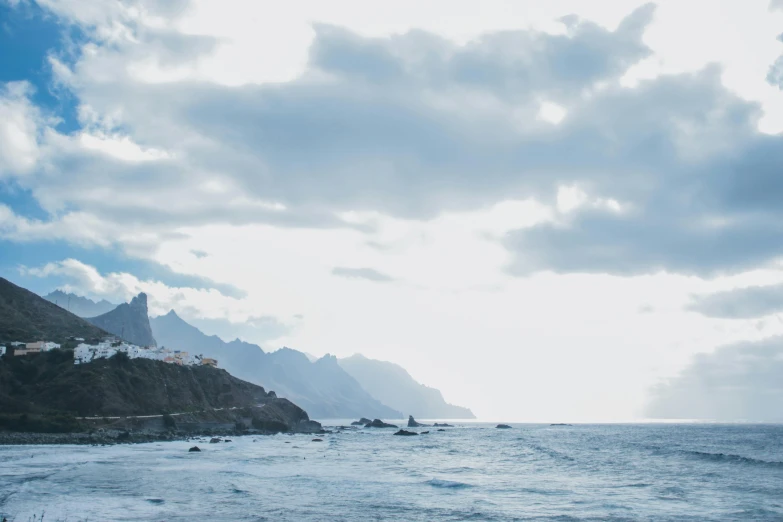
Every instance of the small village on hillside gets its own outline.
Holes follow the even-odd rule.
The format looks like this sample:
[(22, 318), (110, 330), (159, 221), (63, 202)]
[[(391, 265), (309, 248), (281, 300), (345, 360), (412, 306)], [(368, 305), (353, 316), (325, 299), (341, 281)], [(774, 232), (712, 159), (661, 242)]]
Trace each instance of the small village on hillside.
[[(83, 338), (74, 338), (70, 340), (79, 343), (74, 349), (74, 364), (76, 365), (88, 363), (96, 359), (109, 358), (119, 353), (123, 353), (132, 359), (140, 358), (165, 362), (185, 366), (202, 365), (217, 367), (218, 361), (214, 359), (179, 350), (171, 350), (164, 347), (143, 347), (128, 343), (115, 338), (107, 338), (95, 344), (87, 344)], [(39, 341), (27, 343), (17, 341), (0, 346), (0, 356), (11, 355), (16, 357), (62, 349), (60, 344), (48, 341)]]

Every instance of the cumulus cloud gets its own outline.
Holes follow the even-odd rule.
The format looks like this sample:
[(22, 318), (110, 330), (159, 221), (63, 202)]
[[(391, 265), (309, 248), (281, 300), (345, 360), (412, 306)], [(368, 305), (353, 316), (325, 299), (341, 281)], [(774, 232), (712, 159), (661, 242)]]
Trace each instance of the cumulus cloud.
[(364, 279), (377, 282), (389, 282), (394, 280), (393, 278), (385, 274), (371, 268), (358, 268), (336, 267), (332, 269), (332, 274), (342, 277)]
[(743, 343), (718, 348), (714, 353), (698, 355), (680, 375), (660, 385), (654, 390), (653, 399), (648, 408), (648, 415), (653, 418), (682, 419), (705, 419), (721, 421), (754, 421), (783, 422), (783, 412), (780, 407), (783, 400), (783, 337), (773, 337), (762, 341)]
[(32, 86), (25, 82), (11, 82), (4, 85), (0, 84), (0, 181), (5, 177), (26, 175), (35, 167), (38, 160), (39, 152), (38, 142), (39, 128), (45, 122), (39, 110), (29, 101), (29, 97), (32, 92)]
[[(661, 76), (628, 89), (620, 80), (629, 68), (651, 55), (642, 38), (655, 9), (647, 4), (627, 15), (614, 31), (575, 16), (563, 19), (563, 35), (529, 29), (489, 33), (462, 46), (421, 30), (384, 38), (368, 38), (334, 26), (317, 24), (306, 71), (293, 81), (276, 84), (227, 86), (199, 77), (198, 61), (216, 51), (216, 39), (177, 32), (171, 23), (186, 6), (168, 9), (153, 1), (95, 13), (70, 2), (50, 2), (56, 13), (95, 32), (63, 80), (78, 98), (84, 130), (68, 137), (49, 131), (42, 147), (46, 167), (24, 182), (45, 209), (55, 215), (74, 207), (97, 218), (91, 233), (108, 241), (130, 226), (151, 246), (188, 225), (266, 223), (289, 226), (328, 227), (355, 226), (338, 217), (349, 211), (371, 211), (402, 218), (429, 219), (446, 212), (473, 210), (505, 200), (534, 199), (555, 207), (561, 186), (578, 186), (596, 203), (572, 208), (566, 218), (510, 232), (501, 240), (511, 254), (509, 273), (523, 275), (542, 270), (635, 274), (661, 271), (708, 274), (763, 265), (783, 254), (779, 226), (783, 188), (777, 176), (783, 166), (783, 137), (762, 135), (756, 130), (760, 109), (725, 89), (716, 66), (691, 74)], [(567, 116), (556, 125), (538, 117), (546, 103), (560, 106)], [(109, 27), (126, 28), (112, 36)]]
[(776, 313), (783, 312), (783, 284), (763, 286), (754, 286), (734, 289), (727, 291), (710, 294), (694, 296), (693, 301), (688, 308), (709, 317), (729, 319), (749, 319), (762, 317)]

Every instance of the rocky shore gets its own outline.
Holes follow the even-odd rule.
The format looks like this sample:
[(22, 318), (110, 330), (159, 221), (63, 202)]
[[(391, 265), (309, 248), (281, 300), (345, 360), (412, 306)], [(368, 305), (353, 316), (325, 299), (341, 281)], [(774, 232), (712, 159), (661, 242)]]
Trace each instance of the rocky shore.
[[(169, 432), (161, 432), (153, 430), (119, 430), (109, 429), (86, 433), (48, 433), (14, 432), (0, 431), (0, 445), (100, 445), (133, 444), (167, 441), (191, 441), (201, 443), (209, 443), (211, 437), (233, 437), (247, 435), (271, 435), (279, 432), (252, 429), (246, 430), (207, 430), (197, 433)], [(321, 432), (288, 432), (292, 434), (308, 434)]]

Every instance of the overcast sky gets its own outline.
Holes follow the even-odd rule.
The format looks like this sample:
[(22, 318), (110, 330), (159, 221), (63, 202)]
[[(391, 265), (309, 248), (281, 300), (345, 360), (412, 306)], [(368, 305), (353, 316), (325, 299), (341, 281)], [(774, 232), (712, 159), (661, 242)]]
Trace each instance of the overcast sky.
[[(544, 421), (625, 420), (659, 417), (783, 420), (781, 378), (769, 377), (783, 355), (783, 154), (783, 2), (772, 0), (662, 0), (654, 4), (630, 0), (334, 1), (158, 1), (0, 0), (0, 274), (41, 294), (58, 287), (118, 302), (145, 290), (154, 316), (173, 309), (211, 334), (238, 336), (272, 350), (284, 345), (318, 355), (356, 353), (401, 364), (419, 381), (442, 390), (448, 401), (470, 407), (483, 419)], [(747, 355), (754, 363), (727, 375)]]

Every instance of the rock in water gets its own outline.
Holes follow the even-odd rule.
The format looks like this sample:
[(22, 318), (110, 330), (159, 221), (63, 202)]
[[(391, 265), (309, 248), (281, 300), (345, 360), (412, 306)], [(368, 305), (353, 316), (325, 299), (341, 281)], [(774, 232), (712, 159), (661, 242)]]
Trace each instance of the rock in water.
[(200, 448), (197, 446), (193, 446), (187, 451), (192, 452), (201, 452)]
[(221, 439), (216, 437), (215, 438), (211, 438), (210, 443), (217, 443), (221, 442)]
[(437, 423), (437, 421), (434, 425), (435, 427), (439, 427), (443, 428), (448, 427), (453, 427), (455, 426), (445, 423)]
[(431, 432), (429, 431), (424, 431), (420, 433), (423, 435), (424, 434), (428, 434)]
[(511, 426), (506, 424), (499, 424), (495, 427), (498, 429), (511, 429)]
[(405, 430), (401, 429), (393, 435), (402, 436), (414, 436), (418, 435), (418, 433)]
[(364, 426), (367, 428), (398, 428), (398, 426), (386, 423), (379, 419), (375, 419)]
[(412, 415), (410, 415), (408, 421), (407, 427), (423, 427), (427, 426), (426, 424), (422, 424), (417, 422)]
[(312, 438), (312, 442), (323, 442), (323, 439), (318, 438), (314, 438), (313, 440)]
[(447, 430), (443, 429), (439, 429), (436, 431), (440, 432), (444, 432)]

